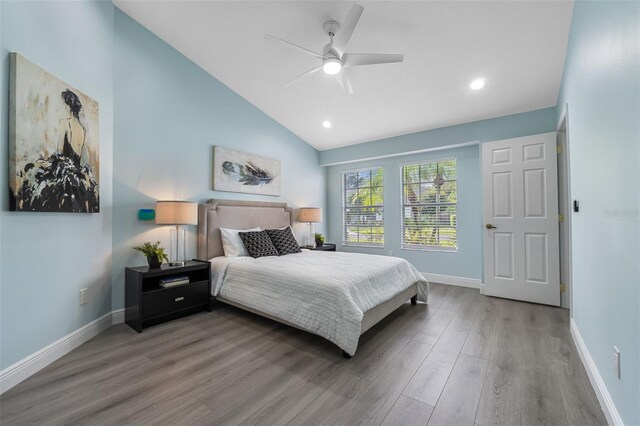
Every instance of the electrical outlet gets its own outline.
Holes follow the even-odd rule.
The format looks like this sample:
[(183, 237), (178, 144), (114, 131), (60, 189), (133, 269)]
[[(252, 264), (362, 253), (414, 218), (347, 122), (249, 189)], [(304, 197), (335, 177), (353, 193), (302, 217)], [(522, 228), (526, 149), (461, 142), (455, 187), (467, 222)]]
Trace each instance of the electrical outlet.
[(613, 346), (614, 352), (614, 372), (617, 378), (621, 380), (620, 360), (620, 352), (617, 347)]
[(87, 288), (82, 288), (80, 291), (80, 305), (86, 304), (87, 302)]
[(391, 250), (389, 250), (388, 253), (389, 256), (393, 256), (393, 251)]

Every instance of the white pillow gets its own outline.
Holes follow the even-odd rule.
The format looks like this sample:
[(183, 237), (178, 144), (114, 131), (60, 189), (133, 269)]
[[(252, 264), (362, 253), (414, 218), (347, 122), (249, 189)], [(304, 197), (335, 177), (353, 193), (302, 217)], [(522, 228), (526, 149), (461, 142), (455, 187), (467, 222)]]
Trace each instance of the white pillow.
[(262, 230), (258, 227), (254, 228), (246, 229), (238, 229), (220, 228), (222, 238), (223, 250), (226, 257), (249, 256), (240, 237), (238, 232), (253, 232)]

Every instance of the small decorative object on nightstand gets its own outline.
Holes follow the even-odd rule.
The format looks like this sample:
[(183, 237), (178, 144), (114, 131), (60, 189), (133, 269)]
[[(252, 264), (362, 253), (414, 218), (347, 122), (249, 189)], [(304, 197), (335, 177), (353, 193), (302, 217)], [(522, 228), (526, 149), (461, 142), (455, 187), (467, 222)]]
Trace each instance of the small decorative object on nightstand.
[(310, 250), (319, 251), (336, 251), (336, 244), (329, 243), (325, 243), (321, 246), (318, 246), (314, 248), (310, 248)]
[(212, 307), (210, 268), (210, 262), (194, 260), (186, 262), (184, 266), (174, 267), (165, 264), (160, 268), (140, 267), (126, 268), (125, 275), (125, 323), (138, 332), (142, 332), (142, 328), (204, 310), (211, 311)]
[(160, 247), (160, 242), (158, 241), (153, 244), (149, 242), (146, 242), (140, 245), (132, 248), (142, 253), (147, 258), (148, 264), (150, 268), (160, 268), (162, 263), (169, 260), (163, 247)]

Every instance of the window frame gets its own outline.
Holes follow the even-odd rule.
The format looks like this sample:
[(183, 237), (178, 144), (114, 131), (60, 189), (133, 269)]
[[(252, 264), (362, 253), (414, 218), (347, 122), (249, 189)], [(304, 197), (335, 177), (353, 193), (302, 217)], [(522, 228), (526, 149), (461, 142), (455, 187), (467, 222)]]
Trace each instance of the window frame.
[[(341, 170), (340, 174), (341, 182), (341, 234), (341, 245), (348, 247), (358, 247), (384, 249), (386, 240), (385, 237), (386, 232), (385, 225), (384, 202), (384, 197), (385, 193), (384, 189), (385, 177), (385, 171), (383, 165), (373, 165), (371, 166), (361, 167)], [(382, 219), (383, 239), (382, 244), (371, 243), (369, 242), (363, 243), (346, 241), (347, 228), (346, 217), (346, 211), (347, 207), (346, 202), (346, 190), (345, 175), (349, 173), (358, 173), (362, 171), (373, 171), (379, 168), (382, 172), (382, 186), (383, 204), (381, 205), (369, 206), (373, 208), (381, 208), (383, 215)], [(362, 226), (362, 228), (366, 228), (366, 226)]]
[[(458, 214), (459, 194), (460, 196), (458, 181), (458, 165), (457, 156), (440, 157), (425, 159), (416, 159), (399, 163), (400, 185), (400, 245), (401, 250), (414, 251), (443, 252), (448, 253), (458, 253), (460, 246), (458, 227)], [(405, 227), (404, 223), (405, 203), (405, 175), (404, 170), (405, 166), (420, 165), (433, 163), (437, 163), (455, 160), (456, 168), (456, 187), (457, 199), (456, 203), (438, 203), (437, 205), (456, 205), (456, 222), (455, 227), (447, 226), (441, 228), (455, 229), (456, 235), (456, 247), (448, 247), (428, 245), (419, 245), (405, 244), (404, 239), (404, 233)], [(418, 205), (416, 206), (424, 207), (428, 205)], [(450, 182), (455, 180), (448, 180), (445, 182)]]

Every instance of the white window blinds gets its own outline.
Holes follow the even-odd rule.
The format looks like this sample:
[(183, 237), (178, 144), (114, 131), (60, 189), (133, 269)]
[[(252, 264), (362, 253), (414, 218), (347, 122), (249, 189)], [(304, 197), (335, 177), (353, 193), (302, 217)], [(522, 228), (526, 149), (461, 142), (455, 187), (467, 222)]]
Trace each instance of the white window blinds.
[(342, 204), (343, 244), (350, 245), (370, 246), (379, 247), (384, 245), (384, 210), (383, 187), (383, 171), (381, 167), (359, 170), (342, 173)]
[(456, 158), (432, 162), (423, 162), (410, 164), (402, 166), (402, 191), (403, 195), (402, 208), (402, 248), (409, 249), (416, 249), (457, 250), (458, 246), (457, 235), (457, 175)]

